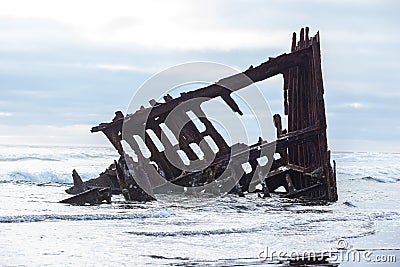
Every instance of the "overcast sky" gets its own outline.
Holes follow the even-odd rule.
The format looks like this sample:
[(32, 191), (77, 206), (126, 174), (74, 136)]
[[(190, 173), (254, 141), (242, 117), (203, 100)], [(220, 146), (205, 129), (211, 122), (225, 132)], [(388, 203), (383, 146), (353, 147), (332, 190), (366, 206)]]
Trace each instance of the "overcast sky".
[[(319, 29), (321, 36), (325, 97), (328, 121), (328, 135), (330, 146), (334, 151), (391, 151), (400, 152), (400, 91), (398, 87), (400, 83), (400, 68), (399, 1), (328, 0), (324, 1), (146, 1), (72, 1), (22, 1), (2, 1), (0, 12), (0, 143), (66, 144), (108, 145), (108, 141), (101, 135), (89, 133), (90, 127), (110, 120), (116, 110), (125, 111), (134, 92), (140, 85), (157, 72), (176, 64), (193, 61), (208, 61), (221, 63), (243, 70), (267, 60), (269, 56), (275, 56), (285, 52), (289, 52), (292, 32), (306, 26), (310, 26), (310, 33), (315, 34)], [(282, 111), (282, 91), (281, 80), (260, 85), (275, 113)]]

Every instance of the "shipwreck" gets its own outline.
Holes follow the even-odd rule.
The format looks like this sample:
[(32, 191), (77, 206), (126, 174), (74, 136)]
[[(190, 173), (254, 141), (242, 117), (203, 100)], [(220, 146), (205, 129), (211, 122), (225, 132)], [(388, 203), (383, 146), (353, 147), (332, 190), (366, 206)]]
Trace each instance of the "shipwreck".
[[(284, 187), (286, 192), (279, 193), (281, 197), (331, 201), (338, 200), (336, 184), (336, 168), (334, 160), (332, 166), (327, 141), (327, 130), (321, 62), (319, 33), (312, 37), (309, 36), (309, 27), (301, 29), (299, 39), (294, 32), (290, 52), (272, 58), (256, 67), (251, 67), (241, 73), (254, 83), (279, 75), (283, 76), (283, 94), (284, 116), (287, 116), (287, 127), (282, 126), (281, 115), (275, 114), (273, 118), (277, 139), (271, 142), (261, 139), (252, 145), (238, 144), (229, 145), (202, 111), (201, 104), (210, 99), (221, 97), (233, 112), (241, 114), (241, 110), (229, 94), (250, 85), (236, 80), (237, 76), (228, 77), (208, 86), (184, 93), (173, 99), (168, 93), (161, 104), (151, 99), (149, 108), (143, 107), (131, 114), (124, 115), (121, 111), (117, 111), (112, 121), (93, 127), (90, 132), (103, 132), (120, 156), (98, 177), (84, 182), (74, 169), (73, 174), (74, 186), (65, 191), (76, 195), (61, 202), (73, 204), (96, 204), (104, 201), (110, 202), (113, 194), (123, 194), (127, 201), (148, 201), (155, 200), (155, 194), (182, 191), (199, 193), (194, 189), (201, 188), (203, 192), (215, 192), (237, 194), (241, 196), (256, 192), (262, 197), (268, 197), (280, 187)], [(179, 161), (178, 150), (184, 151), (188, 159), (197, 164), (197, 168), (185, 169), (170, 161), (171, 157)], [(200, 132), (185, 112), (190, 110), (196, 115), (205, 126), (205, 131)], [(178, 144), (171, 143), (160, 126), (163, 122), (168, 127), (178, 140)], [(204, 153), (204, 158), (211, 159), (206, 166), (192, 149), (191, 143), (197, 144)], [(150, 158), (143, 155), (142, 150), (134, 135), (139, 135), (150, 152)], [(175, 108), (194, 99), (199, 99), (179, 112), (174, 112), (173, 119), (167, 119)], [(261, 166), (258, 160), (266, 149), (273, 150), (268, 156), (268, 164)], [(153, 139), (148, 133), (149, 128), (163, 145), (164, 150), (160, 151)], [(216, 153), (204, 140), (206, 136), (211, 138), (218, 148)], [(124, 141), (136, 155), (135, 159), (123, 148)], [(245, 162), (251, 166), (250, 172), (244, 172), (242, 166)], [(231, 181), (226, 185), (227, 180)]]

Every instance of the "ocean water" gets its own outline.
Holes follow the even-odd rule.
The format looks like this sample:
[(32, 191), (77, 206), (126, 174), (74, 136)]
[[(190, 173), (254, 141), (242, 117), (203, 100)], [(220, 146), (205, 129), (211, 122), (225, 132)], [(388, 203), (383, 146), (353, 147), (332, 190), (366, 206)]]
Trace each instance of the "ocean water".
[[(336, 159), (339, 201), (334, 203), (294, 201), (276, 197), (261, 199), (254, 193), (241, 198), (235, 196), (201, 199), (176, 195), (161, 195), (158, 202), (144, 203), (127, 203), (120, 197), (113, 197), (113, 203), (94, 206), (73, 206), (57, 203), (68, 196), (64, 191), (72, 183), (71, 172), (75, 167), (84, 180), (95, 177), (118, 157), (113, 148), (20, 146), (0, 146), (0, 266), (252, 266), (290, 266), (288, 255), (301, 255), (306, 252), (324, 252), (333, 251), (330, 261), (340, 266), (400, 266), (400, 154), (333, 152), (332, 159)], [(338, 258), (338, 253), (352, 248), (355, 253), (370, 252), (369, 258), (353, 259)]]

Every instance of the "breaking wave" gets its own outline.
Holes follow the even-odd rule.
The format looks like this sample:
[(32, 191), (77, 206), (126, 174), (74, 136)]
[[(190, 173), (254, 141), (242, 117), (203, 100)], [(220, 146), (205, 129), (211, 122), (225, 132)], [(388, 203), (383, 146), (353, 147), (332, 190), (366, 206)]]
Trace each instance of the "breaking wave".
[(175, 236), (201, 236), (218, 235), (233, 234), (237, 234), (252, 233), (257, 231), (261, 231), (261, 229), (259, 228), (247, 228), (249, 229), (244, 228), (242, 229), (239, 228), (235, 229), (225, 229), (203, 230), (193, 230), (170, 232), (165, 232), (167, 231), (161, 232), (148, 232), (130, 231), (125, 233), (134, 235), (143, 236), (158, 236), (162, 237)]
[(6, 153), (0, 155), (0, 162), (30, 161), (61, 161), (77, 159), (91, 159), (108, 158), (112, 158), (116, 156), (116, 153), (112, 151), (106, 150), (100, 148), (97, 152), (94, 148), (90, 151), (81, 152), (83, 151), (58, 151), (54, 150), (46, 151), (39, 151), (35, 153), (30, 153), (22, 152), (17, 154), (13, 153)]
[(71, 174), (73, 169), (76, 169), (84, 180), (97, 177), (99, 173), (105, 170), (113, 161), (118, 156), (114, 149), (110, 147), (69, 147), (11, 146), (0, 146), (1, 150), (0, 157), (0, 181), (4, 182), (11, 181), (39, 183), (53, 183), (68, 184), (72, 183)]
[(48, 161), (60, 161), (59, 159), (49, 158), (37, 156), (23, 156), (19, 157), (6, 157), (0, 158), (0, 161), (6, 162), (23, 161), (33, 160)]
[[(27, 183), (34, 183), (41, 184), (45, 183), (64, 184), (72, 184), (73, 182), (71, 174), (73, 171), (67, 170), (69, 172), (60, 173), (62, 172), (44, 171), (40, 171), (18, 170), (7, 172), (1, 173), (0, 169), (0, 183), (22, 183), (26, 182)], [(98, 177), (99, 172), (95, 172), (91, 173), (79, 173), (84, 181), (88, 179)]]
[(14, 171), (4, 174), (0, 176), (1, 177), (3, 181), (16, 181), (35, 182), (42, 183), (40, 182), (62, 183), (71, 183), (71, 177), (70, 175), (66, 176), (67, 175), (57, 174), (49, 171), (35, 172), (24, 171), (20, 170), (22, 171)]
[[(16, 170), (8, 172), (0, 173), (0, 181), (4, 183), (5, 182), (20, 182), (43, 183), (47, 183), (68, 184), (72, 184), (71, 171), (69, 169), (64, 172), (44, 171), (40, 171)], [(90, 173), (79, 173), (84, 180), (97, 177), (100, 171)]]
[(368, 181), (372, 181), (382, 183), (395, 183), (400, 181), (400, 178), (392, 177), (378, 177), (367, 176), (362, 178), (362, 179)]
[(341, 165), (337, 166), (337, 171), (338, 175), (344, 175), (357, 176), (361, 178), (370, 176), (371, 177), (400, 177), (400, 167), (392, 166), (362, 166), (358, 165), (354, 166), (352, 165), (348, 166), (344, 164), (339, 164)]
[(86, 221), (109, 220), (130, 220), (135, 219), (158, 218), (167, 218), (174, 215), (174, 213), (167, 209), (162, 209), (154, 211), (143, 213), (116, 214), (90, 214), (68, 215), (55, 214), (43, 215), (29, 215), (7, 216), (0, 216), (0, 223), (24, 223), (31, 222), (54, 221)]

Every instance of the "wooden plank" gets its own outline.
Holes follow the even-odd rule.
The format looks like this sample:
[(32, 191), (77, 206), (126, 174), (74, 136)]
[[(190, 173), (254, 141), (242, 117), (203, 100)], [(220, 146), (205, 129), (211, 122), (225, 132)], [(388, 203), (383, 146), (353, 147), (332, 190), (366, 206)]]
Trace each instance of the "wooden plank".
[(304, 174), (306, 170), (307, 169), (301, 166), (290, 164), (286, 164), (288, 165), (282, 166), (268, 173), (266, 178), (268, 178), (281, 174), (285, 173), (289, 171), (294, 171), (299, 173)]
[(292, 39), (291, 52), (294, 52), (296, 49), (296, 32), (293, 32)]
[(283, 197), (288, 198), (295, 198), (308, 194), (313, 191), (318, 190), (321, 188), (322, 184), (321, 183), (317, 183), (315, 184), (303, 189), (297, 190), (291, 193), (283, 195)]

